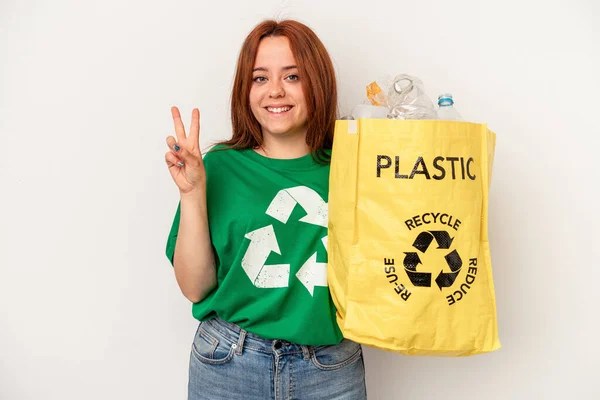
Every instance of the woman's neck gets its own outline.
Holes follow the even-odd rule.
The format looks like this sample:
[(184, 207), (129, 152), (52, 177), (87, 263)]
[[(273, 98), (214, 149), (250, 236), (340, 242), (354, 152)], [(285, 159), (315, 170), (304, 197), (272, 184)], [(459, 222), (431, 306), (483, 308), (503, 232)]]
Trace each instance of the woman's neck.
[(277, 159), (291, 159), (303, 157), (311, 152), (310, 148), (306, 143), (306, 135), (297, 135), (289, 136), (283, 135), (279, 136), (267, 135), (263, 135), (263, 144), (260, 148), (253, 149), (260, 154), (267, 157)]

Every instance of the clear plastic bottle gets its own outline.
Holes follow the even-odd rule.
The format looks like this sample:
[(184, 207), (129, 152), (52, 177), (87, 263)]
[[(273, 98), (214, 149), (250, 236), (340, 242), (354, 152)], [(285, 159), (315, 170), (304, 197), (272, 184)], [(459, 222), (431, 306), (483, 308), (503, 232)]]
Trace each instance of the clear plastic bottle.
[(449, 120), (464, 121), (462, 117), (454, 107), (454, 102), (451, 93), (445, 93), (438, 96), (438, 105), (439, 107), (437, 111), (439, 120)]

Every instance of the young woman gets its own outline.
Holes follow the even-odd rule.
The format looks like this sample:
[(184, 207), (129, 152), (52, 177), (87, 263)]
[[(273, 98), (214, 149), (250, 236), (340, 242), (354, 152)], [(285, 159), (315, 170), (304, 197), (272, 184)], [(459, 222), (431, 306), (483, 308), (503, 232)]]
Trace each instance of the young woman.
[(174, 267), (176, 278), (182, 292), (193, 303), (193, 314), (200, 322), (191, 349), (188, 394), (189, 400), (204, 399), (311, 399), (366, 399), (364, 365), (360, 345), (343, 338), (335, 318), (336, 311), (326, 281), (329, 161), (337, 109), (337, 94), (334, 70), (328, 53), (314, 32), (301, 23), (289, 20), (284, 22), (266, 21), (258, 25), (246, 38), (239, 56), (231, 103), (233, 134), (231, 139), (216, 146), (202, 159), (199, 147), (199, 112), (194, 108), (189, 134), (185, 132), (178, 108), (172, 108), (176, 137), (166, 138), (170, 149), (165, 158), (181, 197), (168, 240), (166, 252)]

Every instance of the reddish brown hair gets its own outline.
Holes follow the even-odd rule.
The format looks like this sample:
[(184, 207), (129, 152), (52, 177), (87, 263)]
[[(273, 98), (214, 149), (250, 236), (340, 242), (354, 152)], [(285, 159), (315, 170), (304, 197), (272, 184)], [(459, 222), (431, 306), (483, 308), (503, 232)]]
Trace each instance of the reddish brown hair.
[(252, 84), (252, 77), (255, 60), (260, 42), (263, 38), (283, 36), (289, 40), (292, 53), (296, 60), (307, 105), (308, 119), (307, 144), (318, 161), (328, 162), (330, 157), (323, 151), (332, 147), (335, 121), (337, 117), (337, 92), (335, 72), (329, 55), (323, 44), (313, 31), (302, 23), (292, 20), (276, 21), (268, 20), (257, 25), (247, 37), (243, 44), (238, 58), (237, 69), (232, 90), (231, 111), (233, 134), (231, 139), (221, 143), (231, 148), (240, 149), (255, 148), (263, 144), (261, 127), (252, 112), (249, 102), (249, 95)]

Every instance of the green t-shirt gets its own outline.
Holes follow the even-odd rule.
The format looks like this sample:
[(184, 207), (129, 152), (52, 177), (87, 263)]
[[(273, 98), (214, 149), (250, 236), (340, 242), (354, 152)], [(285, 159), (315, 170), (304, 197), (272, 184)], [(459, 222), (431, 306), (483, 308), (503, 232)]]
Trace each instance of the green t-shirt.
[[(316, 163), (310, 154), (300, 158), (284, 160), (267, 158), (251, 150), (213, 149), (204, 158), (207, 177), (207, 200), (209, 227), (216, 260), (218, 285), (205, 299), (193, 305), (193, 316), (202, 321), (216, 316), (240, 326), (247, 331), (269, 339), (279, 339), (306, 345), (320, 345), (337, 344), (343, 339), (335, 318), (336, 310), (329, 292), (326, 280), (329, 165)], [(166, 252), (172, 264), (181, 211), (178, 207), (168, 240)]]

